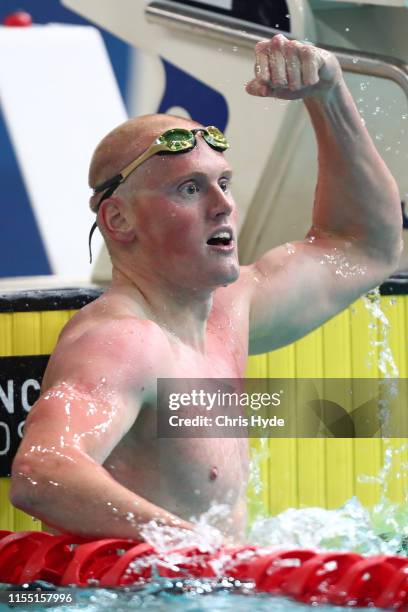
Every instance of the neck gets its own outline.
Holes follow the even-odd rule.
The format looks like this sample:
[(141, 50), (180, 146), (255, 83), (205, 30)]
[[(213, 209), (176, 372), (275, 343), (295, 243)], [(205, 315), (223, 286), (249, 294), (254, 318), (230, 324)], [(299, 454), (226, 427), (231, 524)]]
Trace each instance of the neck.
[(205, 339), (208, 319), (212, 306), (213, 290), (182, 287), (171, 283), (165, 279), (153, 279), (150, 272), (149, 277), (141, 273), (122, 269), (120, 266), (113, 264), (111, 290), (123, 292), (133, 301), (136, 311), (141, 306), (151, 320), (155, 321), (158, 325), (185, 344), (200, 352), (205, 352)]

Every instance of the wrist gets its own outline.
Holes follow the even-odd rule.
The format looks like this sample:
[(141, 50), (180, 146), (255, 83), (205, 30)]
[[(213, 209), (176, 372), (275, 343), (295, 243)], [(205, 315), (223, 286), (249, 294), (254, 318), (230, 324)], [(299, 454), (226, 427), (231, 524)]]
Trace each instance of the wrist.
[(313, 104), (328, 105), (334, 101), (342, 96), (347, 88), (346, 84), (342, 75), (339, 79), (332, 84), (318, 90), (312, 92), (304, 97), (304, 101), (306, 105), (315, 105)]

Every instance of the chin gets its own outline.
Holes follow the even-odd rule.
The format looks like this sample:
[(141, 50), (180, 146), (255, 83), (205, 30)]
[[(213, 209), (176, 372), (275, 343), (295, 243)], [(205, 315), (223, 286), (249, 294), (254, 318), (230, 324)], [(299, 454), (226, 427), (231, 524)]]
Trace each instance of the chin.
[(216, 281), (217, 286), (226, 286), (235, 282), (238, 278), (240, 274), (240, 268), (237, 262), (233, 264), (228, 265), (230, 266), (225, 266), (224, 270), (220, 271), (220, 273)]

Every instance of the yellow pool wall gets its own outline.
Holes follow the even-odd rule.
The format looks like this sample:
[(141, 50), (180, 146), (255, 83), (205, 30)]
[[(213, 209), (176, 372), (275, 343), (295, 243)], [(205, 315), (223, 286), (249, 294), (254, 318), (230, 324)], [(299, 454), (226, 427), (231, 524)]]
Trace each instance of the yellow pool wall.
[[(380, 484), (359, 482), (359, 474), (377, 475), (383, 464), (383, 457), (387, 442), (380, 439), (270, 439), (265, 442), (268, 456), (259, 462), (262, 491), (249, 487), (248, 498), (252, 516), (261, 509), (265, 514), (276, 514), (290, 507), (300, 508), (310, 506), (336, 508), (355, 495), (367, 507), (373, 507), (380, 499)], [(253, 378), (346, 378), (383, 377), (378, 367), (378, 347), (373, 350), (372, 342), (381, 338), (382, 331), (360, 299), (327, 323), (297, 342), (278, 350), (249, 359), (247, 376)], [(55, 311), (0, 313), (0, 342), (2, 356), (44, 355), (52, 352), (62, 328), (76, 311), (72, 310)], [(389, 343), (401, 378), (407, 377), (407, 363), (406, 332), (408, 324), (408, 301), (405, 296), (381, 296), (381, 307), (390, 324)], [(0, 528), (14, 530), (41, 529), (41, 523), (11, 506), (8, 500), (9, 478), (0, 478)], [(408, 459), (408, 453), (405, 448), (396, 457), (388, 482), (389, 501), (400, 503), (406, 499), (407, 475), (403, 465)], [(262, 442), (254, 438), (251, 442), (253, 456), (259, 453)], [(390, 445), (400, 448), (407, 440), (393, 439)]]

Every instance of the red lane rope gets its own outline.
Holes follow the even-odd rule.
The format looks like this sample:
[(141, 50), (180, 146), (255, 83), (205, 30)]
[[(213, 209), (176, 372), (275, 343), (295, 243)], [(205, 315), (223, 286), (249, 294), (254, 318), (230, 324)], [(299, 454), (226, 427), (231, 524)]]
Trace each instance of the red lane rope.
[(257, 591), (291, 597), (308, 604), (324, 603), (348, 606), (360, 606), (408, 610), (408, 558), (382, 555), (367, 558), (354, 553), (342, 552), (319, 553), (309, 550), (274, 551), (248, 546), (220, 549), (214, 553), (203, 552), (196, 545), (160, 553), (149, 544), (125, 539), (113, 538), (91, 540), (72, 535), (55, 536), (39, 532), (25, 532), (15, 533), (0, 530), (0, 582), (16, 584), (45, 580), (56, 585), (67, 585), (111, 587), (129, 585), (151, 578), (153, 568), (156, 575), (172, 578), (204, 578), (227, 577), (242, 581), (251, 580), (255, 582)]

